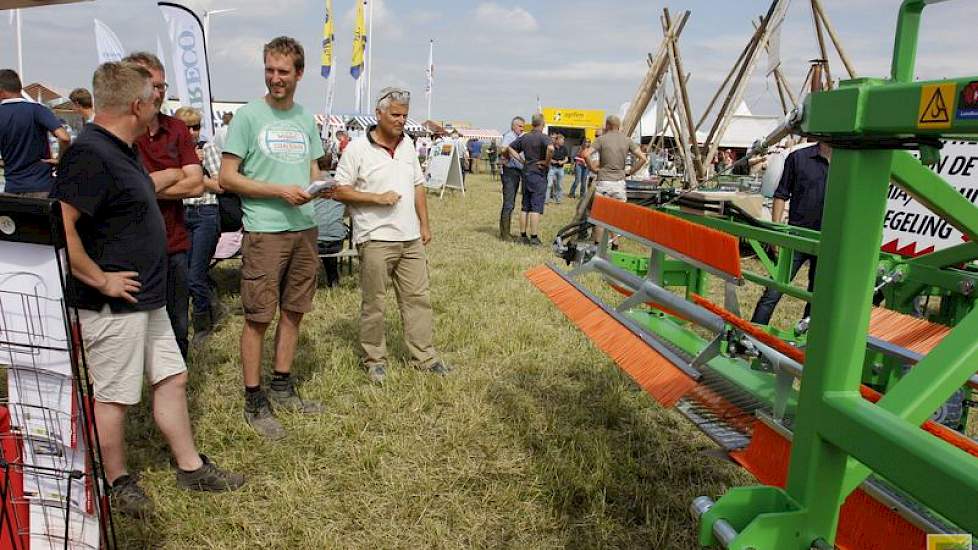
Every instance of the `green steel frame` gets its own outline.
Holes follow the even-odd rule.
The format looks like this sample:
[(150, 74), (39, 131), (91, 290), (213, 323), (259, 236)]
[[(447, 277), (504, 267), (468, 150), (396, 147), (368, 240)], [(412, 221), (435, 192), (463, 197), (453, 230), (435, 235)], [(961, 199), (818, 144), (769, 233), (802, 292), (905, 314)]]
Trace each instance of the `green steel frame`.
[[(805, 373), (798, 402), (787, 488), (747, 487), (729, 491), (701, 518), (700, 543), (714, 545), (713, 523), (723, 518), (738, 531), (727, 548), (801, 550), (834, 542), (841, 502), (872, 470), (968, 532), (978, 533), (978, 460), (919, 429), (919, 425), (974, 373), (978, 357), (978, 311), (956, 311), (959, 321), (946, 339), (889, 389), (878, 405), (864, 401), (858, 390), (863, 374), (871, 300), (880, 265), (880, 236), (890, 178), (973, 240), (978, 240), (978, 209), (908, 153), (894, 149), (919, 138), (923, 162), (934, 162), (938, 152), (927, 138), (978, 134), (978, 120), (956, 116), (956, 92), (978, 77), (929, 82), (912, 81), (920, 19), (927, 0), (905, 0), (900, 9), (890, 80), (861, 79), (845, 82), (836, 90), (811, 95), (807, 100), (802, 132), (834, 144), (821, 238), (806, 244), (804, 235), (767, 235), (774, 244), (832, 251), (820, 254)], [(975, 257), (975, 246), (971, 244), (906, 262), (902, 267), (922, 280), (921, 285), (945, 284), (956, 275), (943, 268)], [(945, 109), (946, 124), (919, 124), (918, 103), (937, 86), (954, 87)]]

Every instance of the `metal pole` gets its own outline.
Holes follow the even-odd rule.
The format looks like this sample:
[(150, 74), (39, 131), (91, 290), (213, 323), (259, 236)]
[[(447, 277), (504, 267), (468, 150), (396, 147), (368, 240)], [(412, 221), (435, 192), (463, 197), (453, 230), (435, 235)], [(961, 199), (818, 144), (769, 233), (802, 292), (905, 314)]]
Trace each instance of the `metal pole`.
[(428, 85), (429, 87), (427, 95), (427, 120), (431, 120), (432, 112), (433, 79), (433, 38), (429, 42), (429, 52), (428, 75)]
[(17, 57), (18, 65), (18, 73), (23, 83), (24, 79), (23, 59), (22, 36), (22, 30), (21, 9), (15, 10), (16, 28)]
[(366, 46), (367, 48), (367, 73), (366, 92), (367, 100), (371, 102), (372, 94), (371, 84), (372, 76), (372, 52), (374, 48), (375, 38), (372, 31), (373, 25), (373, 1), (368, 1), (368, 30), (367, 34), (368, 38)]

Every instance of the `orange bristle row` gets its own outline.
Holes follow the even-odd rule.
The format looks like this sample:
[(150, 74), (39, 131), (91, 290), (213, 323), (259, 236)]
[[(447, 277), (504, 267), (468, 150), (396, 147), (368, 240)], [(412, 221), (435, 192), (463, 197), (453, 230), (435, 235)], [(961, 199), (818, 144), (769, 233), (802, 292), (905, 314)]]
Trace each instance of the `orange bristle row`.
[(949, 327), (883, 308), (873, 308), (868, 331), (869, 335), (924, 355), (929, 352), (951, 331)]
[(665, 407), (672, 407), (680, 399), (696, 386), (696, 382), (649, 346), (627, 328), (603, 310), (547, 266), (538, 266), (527, 271), (525, 275), (540, 291), (544, 293), (567, 318), (581, 329), (595, 345), (619, 365), (621, 369), (630, 375), (635, 382)]
[[(698, 304), (720, 316), (727, 322), (793, 359), (801, 364), (805, 364), (805, 352), (772, 335), (761, 330), (747, 321), (712, 303), (700, 295), (693, 294), (692, 298)], [(922, 429), (960, 449), (978, 458), (978, 443), (940, 424), (927, 420), (921, 425)], [(880, 393), (862, 384), (860, 390), (862, 397), (874, 403), (878, 402), (882, 397)], [(881, 314), (879, 318), (891, 320), (896, 317)]]
[(622, 202), (595, 195), (590, 216), (596, 220), (652, 241), (697, 261), (727, 273), (737, 278), (742, 277), (738, 239), (732, 235), (667, 214), (636, 205)]
[[(835, 546), (842, 550), (918, 550), (926, 546), (926, 534), (893, 511), (860, 489), (856, 489), (846, 500), (841, 509)], [(763, 484), (785, 488), (790, 460), (791, 443), (764, 422), (756, 422), (750, 444), (745, 450), (731, 452), (730, 456)]]
[(781, 487), (785, 486), (790, 459), (791, 443), (764, 422), (756, 422), (753, 428), (753, 433), (749, 444), (745, 449), (729, 452), (730, 457), (754, 476), (757, 480), (766, 485)]
[(694, 293), (690, 296), (695, 303), (721, 317), (728, 323), (799, 363), (804, 363), (805, 357), (803, 351), (772, 335), (762, 330), (748, 321), (714, 304), (700, 295)]

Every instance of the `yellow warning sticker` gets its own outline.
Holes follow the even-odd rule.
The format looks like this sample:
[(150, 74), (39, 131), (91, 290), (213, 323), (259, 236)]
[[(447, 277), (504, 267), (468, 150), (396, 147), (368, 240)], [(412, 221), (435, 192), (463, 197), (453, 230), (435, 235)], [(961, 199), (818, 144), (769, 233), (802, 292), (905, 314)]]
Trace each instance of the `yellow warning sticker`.
[(945, 129), (951, 127), (956, 91), (956, 83), (946, 83), (948, 84), (928, 85), (922, 87), (920, 101), (917, 124), (917, 128), (924, 129)]
[(928, 534), (926, 539), (927, 545), (927, 550), (969, 550), (972, 546), (972, 536), (968, 534)]

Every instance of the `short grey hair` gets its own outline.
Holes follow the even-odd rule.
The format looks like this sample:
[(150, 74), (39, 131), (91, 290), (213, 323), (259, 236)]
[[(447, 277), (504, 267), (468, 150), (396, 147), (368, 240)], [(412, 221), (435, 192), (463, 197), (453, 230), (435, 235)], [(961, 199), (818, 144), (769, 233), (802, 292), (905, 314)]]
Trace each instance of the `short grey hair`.
[(395, 87), (386, 87), (379, 91), (376, 108), (383, 112), (388, 112), (391, 104), (396, 103), (402, 105), (410, 105), (410, 92), (401, 88)]
[(620, 129), (621, 125), (621, 119), (616, 115), (609, 115), (606, 119), (606, 127), (612, 129)]
[(533, 128), (543, 127), (545, 122), (543, 115), (539, 113), (537, 113), (532, 116), (531, 120), (531, 124)]
[(145, 51), (139, 51), (128, 54), (129, 55), (122, 59), (123, 62), (132, 63), (139, 65), (151, 70), (155, 70), (162, 73), (166, 72), (164, 66), (160, 59), (155, 54)]
[(108, 62), (99, 66), (94, 73), (93, 78), (94, 105), (96, 112), (103, 112), (107, 111), (119, 113), (128, 109), (132, 102), (137, 100), (148, 101), (153, 97), (153, 91), (150, 72), (143, 66), (135, 63), (123, 62)]

